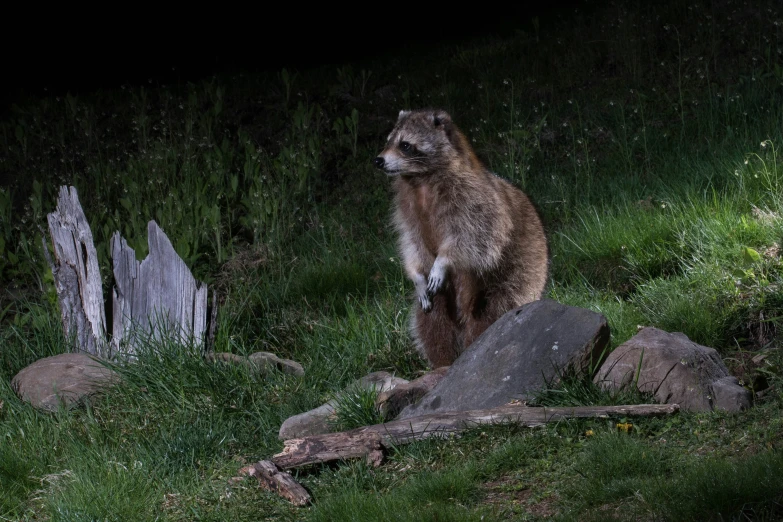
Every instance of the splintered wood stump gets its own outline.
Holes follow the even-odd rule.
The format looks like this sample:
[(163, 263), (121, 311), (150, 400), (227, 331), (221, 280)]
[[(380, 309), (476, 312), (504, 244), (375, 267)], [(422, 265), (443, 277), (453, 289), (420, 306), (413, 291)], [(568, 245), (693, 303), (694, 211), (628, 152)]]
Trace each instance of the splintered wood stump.
[(80, 205), (76, 188), (61, 186), (56, 211), (48, 214), (47, 218), (54, 249), (55, 261), (50, 260), (47, 248), (43, 248), (52, 270), (66, 338), (75, 337), (79, 350), (100, 357), (109, 357), (109, 347), (106, 341), (106, 322), (101, 280), (97, 254), (88, 222)]
[(148, 336), (157, 339), (164, 335), (173, 335), (183, 342), (203, 343), (207, 314), (207, 286), (195, 280), (182, 259), (177, 254), (168, 238), (153, 220), (148, 222), (149, 255), (141, 262), (137, 262), (135, 252), (117, 232), (112, 236), (111, 245), (115, 283), (113, 294), (113, 331), (112, 346), (115, 353), (134, 354), (137, 348), (136, 344), (141, 336)]
[(311, 497), (307, 490), (302, 486), (289, 474), (280, 470), (273, 462), (263, 460), (242, 469), (240, 473), (248, 475), (257, 478), (261, 487), (278, 495), (286, 499), (293, 504), (299, 506), (305, 506), (311, 502)]
[(364, 457), (375, 458), (373, 453), (385, 448), (433, 437), (444, 437), (481, 425), (504, 424), (516, 424), (528, 427), (537, 427), (553, 421), (571, 418), (606, 418), (610, 416), (654, 416), (672, 414), (679, 410), (678, 404), (580, 407), (531, 407), (519, 405), (510, 405), (488, 409), (424, 415), (355, 429), (350, 431), (292, 439), (284, 442), (285, 449), (270, 459), (281, 468), (285, 469), (349, 458)]

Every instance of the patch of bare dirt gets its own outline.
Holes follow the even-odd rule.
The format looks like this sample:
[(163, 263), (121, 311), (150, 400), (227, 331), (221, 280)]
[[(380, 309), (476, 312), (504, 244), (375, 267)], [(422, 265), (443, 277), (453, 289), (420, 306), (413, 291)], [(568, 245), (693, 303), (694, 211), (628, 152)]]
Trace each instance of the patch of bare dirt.
[(524, 486), (509, 476), (493, 481), (484, 484), (485, 494), (485, 503), (496, 507), (512, 507), (525, 512), (536, 517), (548, 518), (558, 513), (555, 505), (557, 498), (553, 495), (548, 495), (536, 500), (533, 488)]

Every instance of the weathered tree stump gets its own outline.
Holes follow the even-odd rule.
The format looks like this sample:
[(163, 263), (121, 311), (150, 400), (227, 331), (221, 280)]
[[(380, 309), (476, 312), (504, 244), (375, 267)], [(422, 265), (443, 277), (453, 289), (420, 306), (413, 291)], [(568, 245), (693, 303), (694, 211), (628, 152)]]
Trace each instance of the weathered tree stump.
[(153, 220), (148, 222), (149, 255), (141, 262), (136, 260), (135, 252), (117, 232), (112, 236), (111, 245), (115, 283), (113, 294), (113, 328), (112, 347), (115, 353), (136, 354), (138, 340), (142, 335), (157, 339), (164, 335), (172, 335), (183, 343), (193, 342), (203, 344), (207, 315), (207, 286), (194, 278), (182, 259), (177, 254), (168, 238)]
[[(170, 335), (180, 342), (204, 345), (207, 326), (207, 286), (195, 280), (185, 263), (176, 253), (167, 237), (153, 220), (148, 223), (149, 256), (140, 262), (136, 261), (135, 253), (117, 231), (112, 238), (111, 246), (115, 286), (113, 291), (112, 340), (107, 339), (106, 316), (99, 265), (91, 231), (74, 187), (62, 186), (60, 190), (56, 211), (47, 216), (56, 259), (52, 261), (44, 239), (44, 252), (53, 273), (66, 337), (75, 339), (77, 350), (108, 359), (120, 354), (131, 355), (136, 353), (139, 339), (148, 336), (158, 340), (164, 335)], [(212, 320), (216, 319), (217, 298), (213, 296)]]
[(56, 211), (48, 214), (47, 218), (54, 249), (55, 261), (49, 258), (47, 247), (44, 251), (52, 270), (59, 303), (64, 331), (67, 339), (74, 336), (79, 350), (100, 357), (109, 357), (109, 346), (106, 340), (106, 321), (101, 279), (97, 255), (91, 231), (85, 215), (80, 205), (76, 189), (72, 187), (61, 186)]

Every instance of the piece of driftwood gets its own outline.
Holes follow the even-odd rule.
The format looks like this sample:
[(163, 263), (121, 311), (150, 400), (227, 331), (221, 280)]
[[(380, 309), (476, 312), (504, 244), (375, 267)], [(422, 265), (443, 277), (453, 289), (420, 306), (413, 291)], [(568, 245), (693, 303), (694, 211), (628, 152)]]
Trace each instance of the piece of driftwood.
[(54, 249), (55, 261), (51, 261), (45, 244), (44, 252), (52, 270), (59, 303), (64, 331), (67, 338), (74, 337), (79, 350), (100, 357), (108, 357), (109, 347), (106, 341), (106, 321), (101, 279), (97, 254), (89, 225), (80, 204), (75, 187), (61, 186), (55, 212), (48, 214), (47, 218)]
[[(283, 451), (271, 458), (272, 462), (285, 469), (349, 458), (364, 457), (377, 450), (428, 438), (448, 436), (480, 425), (499, 424), (517, 424), (527, 427), (538, 427), (550, 422), (572, 418), (606, 418), (610, 416), (654, 416), (671, 414), (680, 410), (677, 404), (577, 407), (531, 407), (519, 405), (509, 405), (490, 409), (443, 413), (426, 415), (359, 428), (349, 431), (287, 440)], [(378, 437), (380, 448), (367, 443), (374, 440), (374, 436)]]
[(149, 255), (141, 262), (137, 261), (135, 252), (117, 232), (112, 236), (111, 245), (115, 283), (113, 294), (113, 327), (112, 348), (115, 353), (132, 354), (136, 352), (139, 338), (148, 336), (155, 339), (168, 335), (178, 336), (181, 342), (193, 342), (198, 345), (203, 344), (207, 318), (207, 285), (195, 280), (182, 259), (178, 256), (169, 239), (153, 220), (148, 222)]
[(293, 504), (299, 506), (304, 506), (310, 503), (312, 499), (310, 495), (305, 488), (298, 483), (291, 475), (281, 470), (272, 462), (267, 460), (263, 460), (245, 467), (240, 470), (241, 474), (248, 475), (257, 478), (261, 487), (278, 495), (286, 499)]
[(376, 467), (381, 463), (383, 457), (381, 439), (381, 435), (374, 431), (365, 431), (357, 430), (286, 440), (283, 452), (273, 456), (272, 461), (282, 469), (288, 469), (318, 463), (361, 457), (368, 457), (368, 463)]

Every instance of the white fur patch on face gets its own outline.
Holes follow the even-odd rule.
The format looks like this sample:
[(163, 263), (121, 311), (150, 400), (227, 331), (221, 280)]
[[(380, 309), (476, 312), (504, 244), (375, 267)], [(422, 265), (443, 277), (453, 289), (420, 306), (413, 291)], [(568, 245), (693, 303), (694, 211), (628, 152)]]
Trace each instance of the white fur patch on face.
[(387, 151), (379, 155), (384, 159), (384, 169), (387, 173), (392, 174), (396, 173), (402, 169), (404, 163), (400, 157), (392, 152)]

